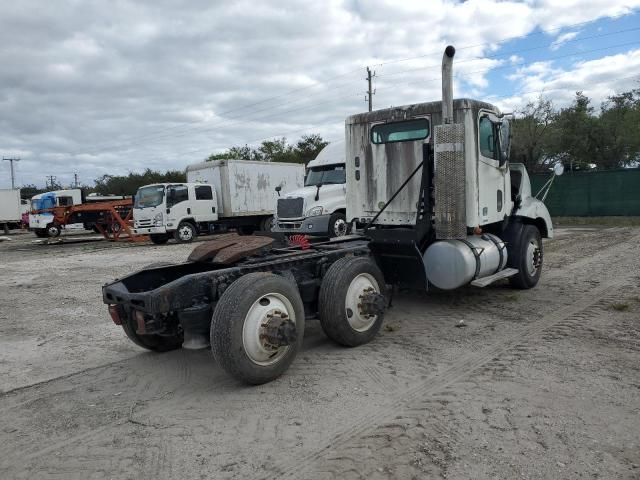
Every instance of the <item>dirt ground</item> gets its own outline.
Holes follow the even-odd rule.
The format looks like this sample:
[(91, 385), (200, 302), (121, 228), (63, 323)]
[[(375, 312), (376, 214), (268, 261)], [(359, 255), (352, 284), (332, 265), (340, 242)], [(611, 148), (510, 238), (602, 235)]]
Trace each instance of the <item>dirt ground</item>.
[(156, 355), (134, 346), (110, 319), (101, 300), (100, 285), (152, 262), (184, 260), (193, 246), (116, 245), (98, 242), (48, 246), (33, 244), (33, 235), (16, 235), (0, 246), (0, 479), (369, 479), (639, 479), (640, 471), (640, 227), (583, 227), (558, 229), (556, 239), (546, 242), (544, 274), (536, 289), (515, 292), (505, 282), (481, 289), (471, 287), (452, 293), (400, 292), (387, 314), (381, 334), (371, 343), (351, 350), (335, 345), (324, 336), (317, 322), (308, 321), (304, 348), (288, 372), (277, 381), (258, 387), (244, 386), (224, 375), (208, 351), (177, 351)]

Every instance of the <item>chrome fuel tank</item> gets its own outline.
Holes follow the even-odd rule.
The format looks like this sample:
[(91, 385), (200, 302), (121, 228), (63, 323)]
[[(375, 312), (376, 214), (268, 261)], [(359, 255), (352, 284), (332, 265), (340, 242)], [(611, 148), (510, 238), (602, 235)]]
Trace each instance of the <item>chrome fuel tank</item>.
[(484, 234), (479, 236), (470, 236), (462, 240), (446, 240), (438, 241), (429, 246), (423, 256), (423, 260), (428, 281), (438, 288), (445, 290), (451, 290), (467, 284), (476, 279), (492, 275), (505, 267), (507, 262), (507, 251), (505, 243), (497, 236), (490, 234)]

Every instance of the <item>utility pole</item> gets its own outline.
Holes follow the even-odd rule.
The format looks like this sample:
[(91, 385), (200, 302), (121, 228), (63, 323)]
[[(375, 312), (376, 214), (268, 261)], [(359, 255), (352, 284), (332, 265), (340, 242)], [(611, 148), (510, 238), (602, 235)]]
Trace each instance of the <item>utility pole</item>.
[(20, 158), (3, 158), (3, 161), (10, 161), (11, 179), (12, 189), (15, 189), (15, 179), (14, 166), (14, 162), (20, 161)]
[(375, 72), (372, 72), (369, 67), (366, 67), (367, 72), (367, 76), (368, 88), (367, 92), (368, 108), (370, 113), (372, 110), (372, 97), (375, 93), (375, 90), (372, 90), (372, 78), (375, 77)]
[(53, 189), (55, 184), (56, 176), (50, 175), (49, 174), (46, 178), (48, 179), (46, 185), (48, 188), (50, 182), (51, 185), (52, 190)]
[(78, 188), (78, 173), (76, 172), (74, 172), (74, 188)]

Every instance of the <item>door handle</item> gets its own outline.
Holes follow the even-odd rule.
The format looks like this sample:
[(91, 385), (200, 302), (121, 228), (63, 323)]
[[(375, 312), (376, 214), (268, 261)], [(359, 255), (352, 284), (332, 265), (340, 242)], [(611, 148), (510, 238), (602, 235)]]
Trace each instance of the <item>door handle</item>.
[(216, 208), (214, 207), (211, 208), (213, 214), (214, 213), (215, 213)]
[(187, 214), (191, 214), (191, 210), (188, 206), (187, 210)]

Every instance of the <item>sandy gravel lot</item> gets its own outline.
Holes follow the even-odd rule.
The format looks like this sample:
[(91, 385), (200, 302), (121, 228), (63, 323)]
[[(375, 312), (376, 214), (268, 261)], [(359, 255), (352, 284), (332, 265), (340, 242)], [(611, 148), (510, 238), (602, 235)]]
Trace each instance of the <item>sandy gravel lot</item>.
[[(129, 342), (120, 328), (113, 325), (101, 300), (100, 285), (152, 262), (184, 260), (193, 246), (116, 245), (99, 242), (45, 246), (32, 244), (32, 235), (16, 235), (0, 245), (0, 479), (20, 479), (369, 479), (636, 479), (640, 478), (640, 228), (634, 227), (559, 228), (555, 239), (546, 243), (544, 273), (538, 288), (518, 292), (501, 283), (480, 290), (472, 287), (451, 293), (402, 292), (398, 295), (375, 342), (350, 350), (329, 342), (316, 322), (308, 321), (304, 348), (288, 372), (277, 381), (258, 387), (247, 387), (225, 376), (207, 351), (146, 352)], [(461, 318), (468, 326), (455, 328)]]

